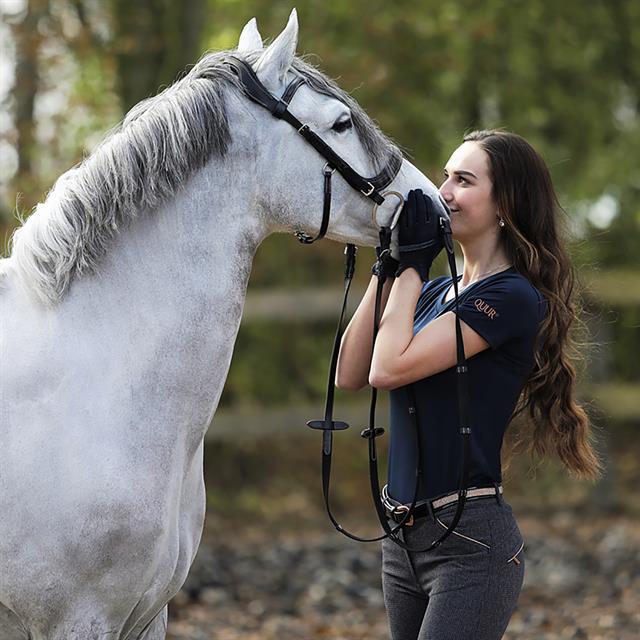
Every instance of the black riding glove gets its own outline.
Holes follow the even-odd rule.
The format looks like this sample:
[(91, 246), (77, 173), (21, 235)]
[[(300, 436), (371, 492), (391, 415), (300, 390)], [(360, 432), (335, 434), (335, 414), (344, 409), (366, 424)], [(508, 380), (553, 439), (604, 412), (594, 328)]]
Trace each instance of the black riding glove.
[(428, 196), (424, 195), (420, 189), (416, 189), (409, 192), (400, 216), (398, 237), (400, 258), (396, 277), (408, 268), (415, 268), (424, 282), (429, 281), (429, 271), (433, 261), (443, 248), (444, 244), (440, 229), (439, 213), (436, 206)]
[(394, 278), (399, 266), (399, 262), (391, 256), (391, 249), (384, 250), (378, 245), (375, 249), (377, 259), (372, 268), (372, 274), (376, 276), (382, 276), (386, 278)]

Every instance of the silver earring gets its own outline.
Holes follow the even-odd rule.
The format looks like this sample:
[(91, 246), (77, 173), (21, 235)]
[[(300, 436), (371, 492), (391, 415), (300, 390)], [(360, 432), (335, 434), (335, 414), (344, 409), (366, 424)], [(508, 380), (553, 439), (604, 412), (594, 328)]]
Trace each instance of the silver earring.
[(498, 223), (500, 227), (504, 227), (505, 225), (505, 223), (503, 219), (501, 218), (499, 218), (499, 222)]

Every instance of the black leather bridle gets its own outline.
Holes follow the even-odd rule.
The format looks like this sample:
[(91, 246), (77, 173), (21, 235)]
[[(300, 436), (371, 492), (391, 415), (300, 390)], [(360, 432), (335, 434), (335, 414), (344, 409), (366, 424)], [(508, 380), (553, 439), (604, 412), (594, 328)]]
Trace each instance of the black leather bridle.
[(316, 134), (308, 125), (303, 123), (289, 111), (288, 106), (295, 93), (306, 81), (302, 76), (297, 76), (286, 88), (282, 96), (277, 98), (267, 90), (249, 64), (241, 59), (232, 57), (226, 62), (238, 76), (245, 95), (254, 102), (271, 112), (273, 116), (288, 123), (327, 161), (323, 169), (324, 181), (324, 193), (323, 216), (319, 232), (314, 238), (302, 232), (296, 232), (296, 236), (303, 244), (310, 244), (324, 237), (329, 225), (331, 201), (331, 179), (334, 171), (338, 171), (348, 184), (378, 205), (386, 201), (380, 191), (393, 181), (402, 166), (402, 157), (398, 150), (394, 149), (385, 167), (373, 178), (365, 178), (357, 172)]
[[(322, 483), (325, 506), (331, 522), (340, 533), (354, 540), (362, 542), (376, 542), (388, 537), (401, 547), (411, 551), (429, 551), (440, 545), (455, 529), (464, 509), (469, 473), (470, 430), (468, 416), (469, 395), (466, 376), (468, 372), (458, 312), (458, 296), (457, 275), (451, 230), (448, 217), (442, 216), (440, 222), (454, 285), (456, 315), (457, 383), (460, 428), (463, 444), (463, 459), (456, 512), (452, 521), (441, 536), (427, 548), (417, 549), (408, 546), (399, 536), (399, 531), (412, 520), (422, 474), (421, 438), (413, 385), (407, 385), (409, 400), (408, 411), (414, 424), (417, 443), (417, 463), (414, 495), (410, 506), (405, 508), (404, 515), (393, 528), (389, 526), (385, 507), (382, 502), (378, 476), (376, 440), (385, 430), (375, 426), (377, 390), (372, 388), (368, 429), (364, 429), (360, 435), (369, 442), (369, 467), (372, 498), (384, 535), (372, 538), (364, 538), (349, 532), (335, 519), (330, 507), (329, 494), (333, 432), (349, 428), (347, 423), (333, 419), (334, 394), (338, 355), (342, 336), (348, 295), (355, 268), (356, 246), (347, 244), (345, 251), (346, 259), (343, 302), (334, 341), (328, 377), (324, 419), (308, 421), (308, 427), (323, 430), (322, 455)], [(289, 111), (288, 106), (295, 93), (306, 81), (302, 76), (297, 76), (286, 88), (281, 98), (277, 98), (267, 90), (248, 63), (239, 58), (232, 57), (226, 62), (237, 75), (244, 93), (251, 100), (271, 112), (273, 116), (289, 123), (327, 161), (323, 169), (324, 185), (323, 217), (319, 231), (314, 238), (303, 232), (294, 233), (301, 243), (310, 244), (324, 237), (329, 224), (331, 204), (331, 177), (337, 170), (349, 185), (378, 206), (385, 202), (385, 194), (381, 193), (395, 178), (402, 166), (402, 155), (394, 148), (386, 165), (379, 174), (372, 178), (366, 178), (360, 175), (307, 125), (303, 123)], [(374, 318), (373, 344), (378, 333), (384, 276), (378, 276)], [(381, 252), (390, 252), (392, 225), (379, 227)]]

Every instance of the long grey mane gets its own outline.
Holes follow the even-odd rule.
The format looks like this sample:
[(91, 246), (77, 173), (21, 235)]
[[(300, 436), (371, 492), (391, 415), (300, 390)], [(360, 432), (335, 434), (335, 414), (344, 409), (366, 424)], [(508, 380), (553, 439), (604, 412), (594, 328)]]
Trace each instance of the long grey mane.
[[(96, 269), (112, 238), (141, 212), (152, 210), (175, 195), (193, 173), (207, 164), (212, 157), (224, 158), (232, 139), (225, 104), (225, 88), (230, 87), (241, 90), (237, 77), (225, 63), (236, 50), (205, 54), (186, 76), (159, 94), (134, 106), (120, 125), (110, 132), (89, 157), (59, 177), (43, 203), (38, 204), (29, 218), (14, 234), (11, 243), (13, 265), (19, 275), (45, 304), (54, 305), (62, 299), (74, 278)], [(315, 91), (340, 99), (351, 109), (355, 129), (377, 168), (382, 168), (393, 146), (352, 97), (312, 66), (296, 57), (293, 67)]]

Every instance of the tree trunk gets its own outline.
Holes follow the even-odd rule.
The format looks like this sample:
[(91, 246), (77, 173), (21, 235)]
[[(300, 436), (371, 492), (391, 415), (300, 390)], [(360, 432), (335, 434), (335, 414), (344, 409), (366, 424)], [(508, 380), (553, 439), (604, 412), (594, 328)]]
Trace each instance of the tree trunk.
[(48, 0), (30, 0), (23, 21), (11, 26), (15, 45), (15, 84), (13, 91), (15, 102), (15, 114), (16, 150), (18, 154), (18, 166), (13, 181), (13, 188), (20, 199), (20, 209), (28, 210), (36, 203), (39, 194), (34, 193), (35, 183), (32, 174), (32, 168), (35, 149), (35, 132), (34, 111), (35, 101), (39, 86), (39, 53), (44, 38), (38, 30), (38, 22), (48, 14)]
[(196, 61), (200, 53), (200, 40), (203, 22), (205, 0), (187, 0), (177, 3), (166, 0), (142, 0), (132, 3), (128, 0), (112, 0), (114, 39), (113, 48), (116, 59), (119, 79), (119, 90), (123, 112), (127, 111), (142, 99), (155, 95), (161, 88), (172, 83), (187, 65)]

